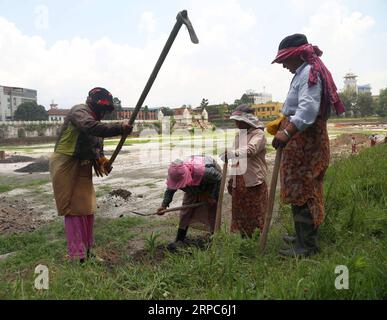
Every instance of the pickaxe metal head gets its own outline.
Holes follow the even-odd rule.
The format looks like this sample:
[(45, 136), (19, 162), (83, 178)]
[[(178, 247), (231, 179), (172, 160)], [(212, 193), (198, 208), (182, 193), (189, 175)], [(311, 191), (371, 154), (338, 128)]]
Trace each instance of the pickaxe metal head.
[(190, 21), (186, 10), (182, 10), (184, 11), (179, 12), (176, 18), (178, 20), (179, 20), (187, 27), (191, 40), (194, 44), (198, 44), (199, 42), (191, 22)]

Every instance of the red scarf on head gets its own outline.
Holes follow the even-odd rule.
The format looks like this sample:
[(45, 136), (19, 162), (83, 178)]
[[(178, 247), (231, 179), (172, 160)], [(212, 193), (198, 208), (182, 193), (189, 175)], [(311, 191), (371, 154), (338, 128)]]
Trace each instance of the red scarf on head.
[(337, 93), (337, 88), (331, 74), (319, 57), (324, 53), (316, 46), (310, 44), (306, 44), (298, 47), (292, 47), (280, 50), (279, 51), (275, 59), (272, 63), (281, 63), (289, 57), (298, 57), (309, 64), (311, 67), (309, 75), (309, 87), (318, 83), (318, 75), (320, 75), (322, 83), (323, 89), (321, 104), (321, 114), (324, 119), (328, 119), (330, 112), (329, 106), (334, 106), (337, 116), (345, 112), (345, 108)]

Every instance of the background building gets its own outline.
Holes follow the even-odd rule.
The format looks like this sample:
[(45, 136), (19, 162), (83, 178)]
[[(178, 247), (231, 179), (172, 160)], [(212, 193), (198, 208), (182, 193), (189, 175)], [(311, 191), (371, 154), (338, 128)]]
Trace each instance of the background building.
[(16, 110), (19, 105), (25, 102), (33, 102), (37, 103), (37, 91), (35, 90), (23, 88), (15, 87), (0, 86), (0, 121), (13, 120), (14, 116)]
[(371, 88), (370, 84), (362, 85), (357, 85), (357, 78), (358, 76), (353, 73), (349, 72), (344, 77), (344, 89), (343, 91), (348, 93), (351, 92), (358, 94), (368, 93), (371, 94)]
[(368, 93), (371, 94), (371, 88), (370, 84), (366, 84), (368, 85), (361, 85), (357, 86), (358, 92), (358, 94), (364, 93)]
[(250, 101), (254, 104), (264, 104), (272, 101), (272, 94), (264, 92), (262, 92), (258, 93), (251, 90), (246, 91), (246, 95)]
[[(136, 120), (158, 120), (158, 109), (150, 109), (146, 110), (143, 108), (141, 108), (137, 115)], [(130, 119), (131, 115), (132, 115), (135, 108), (122, 108), (122, 110), (118, 112), (118, 119)]]
[(50, 109), (48, 112), (48, 120), (51, 121), (59, 121), (63, 122), (65, 117), (69, 113), (70, 109), (59, 109), (57, 103), (56, 105), (53, 101), (50, 105)]
[(275, 118), (279, 116), (283, 105), (282, 103), (274, 102), (270, 102), (272, 103), (258, 104), (254, 104), (250, 107), (254, 108), (255, 114), (259, 119), (265, 120), (263, 119)]

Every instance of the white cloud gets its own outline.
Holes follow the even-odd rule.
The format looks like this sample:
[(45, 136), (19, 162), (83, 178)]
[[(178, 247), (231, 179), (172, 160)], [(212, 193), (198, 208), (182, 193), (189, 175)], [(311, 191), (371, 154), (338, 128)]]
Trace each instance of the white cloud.
[[(318, 45), (324, 53), (322, 58), (332, 73), (339, 88), (343, 86), (342, 78), (347, 71), (351, 70), (358, 73), (361, 68), (363, 63), (368, 63), (367, 60), (372, 60), (374, 52), (367, 50), (369, 34), (371, 29), (375, 24), (375, 20), (371, 17), (356, 11), (351, 11), (337, 1), (330, 1), (320, 6), (317, 14), (311, 15), (309, 24), (301, 31), (308, 35), (308, 40), (312, 43)], [(372, 82), (373, 78), (367, 81)]]
[[(210, 1), (194, 0), (188, 8), (189, 14), (200, 41), (198, 45), (192, 44), (184, 27), (180, 31), (145, 103), (151, 106), (168, 106), (175, 107), (185, 104), (198, 105), (203, 97), (209, 99), (210, 103), (230, 102), (239, 97), (248, 89), (261, 90), (264, 85), (267, 91), (272, 93), (275, 100), (285, 99), (291, 77), (281, 66), (268, 64), (271, 58), (262, 53), (262, 42), (257, 30), (271, 30), (268, 26), (261, 28), (261, 20), (257, 18), (260, 13), (242, 6), (238, 0)], [(69, 107), (84, 100), (88, 90), (94, 86), (104, 86), (121, 99), (125, 106), (134, 106), (170, 33), (157, 33), (153, 12), (144, 12), (140, 18), (139, 29), (153, 36), (147, 37), (144, 46), (138, 47), (116, 43), (106, 37), (93, 41), (80, 37), (58, 41), (49, 46), (43, 38), (24, 35), (14, 24), (0, 17), (0, 84), (34, 88), (38, 90), (39, 102), (47, 106), (53, 98), (62, 107)], [(363, 65), (364, 73), (359, 75), (363, 83), (370, 83), (375, 88), (385, 87), (386, 64), (372, 63), (377, 47), (372, 42), (368, 50), (364, 50), (368, 44), (366, 40), (375, 22), (373, 18), (351, 11), (336, 1), (329, 1), (314, 9), (309, 22), (301, 31), (305, 32), (312, 43), (319, 45), (324, 52), (323, 59), (331, 70), (338, 86), (342, 87), (342, 76), (351, 68), (355, 73)], [(175, 21), (171, 21), (171, 30)], [(381, 58), (383, 51), (378, 51)]]
[(145, 31), (151, 33), (155, 32), (156, 20), (153, 13), (148, 11), (146, 11), (142, 13), (140, 18), (139, 29), (141, 31)]

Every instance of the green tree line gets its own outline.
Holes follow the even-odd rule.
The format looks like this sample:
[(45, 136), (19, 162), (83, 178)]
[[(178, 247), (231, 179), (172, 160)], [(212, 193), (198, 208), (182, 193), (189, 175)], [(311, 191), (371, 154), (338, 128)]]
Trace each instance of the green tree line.
[(383, 117), (387, 116), (387, 88), (381, 90), (378, 98), (374, 99), (370, 93), (358, 93), (351, 91), (346, 91), (339, 94), (340, 97), (345, 106), (346, 110), (346, 117), (361, 117), (377, 115)]

